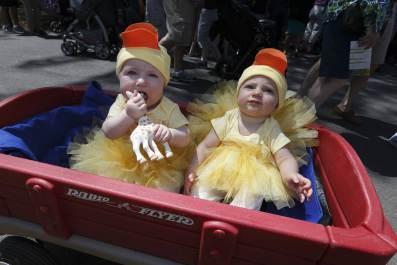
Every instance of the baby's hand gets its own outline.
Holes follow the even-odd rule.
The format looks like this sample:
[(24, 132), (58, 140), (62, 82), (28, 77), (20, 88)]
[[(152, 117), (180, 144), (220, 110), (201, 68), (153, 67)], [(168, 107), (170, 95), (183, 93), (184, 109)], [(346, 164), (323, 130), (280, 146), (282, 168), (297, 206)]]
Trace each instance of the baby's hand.
[(295, 173), (288, 176), (284, 176), (284, 181), (287, 186), (296, 196), (298, 200), (302, 203), (303, 203), (305, 199), (309, 201), (311, 197), (313, 192), (311, 185), (311, 181), (307, 178), (303, 176), (298, 173)]
[(191, 191), (191, 189), (194, 183), (196, 178), (196, 174), (192, 172), (190, 173), (189, 173), (185, 176), (184, 187), (184, 194), (189, 195), (190, 195)]
[(155, 124), (154, 127), (154, 139), (156, 142), (165, 143), (170, 141), (172, 137), (172, 133), (170, 128), (166, 127), (165, 125), (159, 124)]
[(126, 94), (128, 98), (126, 105), (126, 112), (129, 117), (135, 120), (137, 120), (147, 113), (147, 106), (145, 101), (143, 97), (135, 90), (133, 92), (127, 91), (126, 90)]

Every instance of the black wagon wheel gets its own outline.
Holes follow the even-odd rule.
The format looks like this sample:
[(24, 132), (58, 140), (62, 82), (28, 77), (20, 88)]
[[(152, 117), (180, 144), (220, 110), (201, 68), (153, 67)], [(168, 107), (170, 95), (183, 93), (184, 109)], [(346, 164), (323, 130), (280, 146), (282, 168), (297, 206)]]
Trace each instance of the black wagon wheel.
[(0, 242), (0, 265), (56, 265), (58, 264), (54, 259), (48, 252), (48, 251), (39, 244), (32, 240), (23, 237), (17, 236), (7, 236), (2, 238)]

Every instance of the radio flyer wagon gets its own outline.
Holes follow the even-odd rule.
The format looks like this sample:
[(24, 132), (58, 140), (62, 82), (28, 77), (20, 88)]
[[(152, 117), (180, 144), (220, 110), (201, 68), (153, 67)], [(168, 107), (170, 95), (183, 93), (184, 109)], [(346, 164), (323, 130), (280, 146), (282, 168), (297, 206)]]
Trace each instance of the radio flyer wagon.
[[(341, 136), (321, 126), (314, 126), (319, 132), (320, 146), (314, 149), (315, 166), (322, 182), (332, 217), (332, 225), (323, 225), (267, 213), (254, 211), (139, 186), (7, 154), (0, 154), (0, 234), (10, 234), (50, 243), (79, 251), (122, 264), (127, 264), (250, 265), (259, 264), (286, 265), (292, 264), (297, 265), (385, 264), (397, 252), (397, 236), (386, 219), (372, 183), (363, 165), (354, 150)], [(85, 90), (79, 86), (34, 89), (0, 101), (0, 128), (17, 123), (37, 114), (46, 112), (56, 107), (80, 104)]]

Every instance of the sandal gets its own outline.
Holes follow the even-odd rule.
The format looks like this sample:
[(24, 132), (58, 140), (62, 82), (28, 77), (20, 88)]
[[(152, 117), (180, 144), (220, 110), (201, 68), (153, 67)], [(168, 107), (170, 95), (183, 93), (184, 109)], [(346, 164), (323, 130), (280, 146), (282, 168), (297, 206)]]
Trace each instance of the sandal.
[(362, 123), (361, 119), (356, 116), (354, 111), (352, 110), (347, 111), (343, 111), (338, 107), (340, 106), (336, 106), (334, 109), (334, 112), (344, 120), (351, 123), (355, 125), (359, 125)]
[(387, 138), (383, 136), (378, 136), (378, 138), (387, 142), (396, 148), (397, 148), (397, 137), (393, 137)]

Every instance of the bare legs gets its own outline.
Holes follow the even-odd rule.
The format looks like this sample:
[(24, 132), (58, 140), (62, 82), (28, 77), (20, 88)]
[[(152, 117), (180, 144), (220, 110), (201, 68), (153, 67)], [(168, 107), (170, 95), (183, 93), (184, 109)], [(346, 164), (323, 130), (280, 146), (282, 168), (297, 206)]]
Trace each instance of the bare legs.
[(326, 77), (318, 77), (313, 86), (308, 92), (308, 96), (315, 104), (317, 109), (332, 95), (337, 91), (342, 88), (348, 85), (349, 80), (347, 79), (328, 78)]
[(369, 77), (378, 69), (379, 65), (371, 65), (371, 69), (370, 76), (352, 76), (351, 81), (349, 89), (345, 94), (344, 98), (342, 100), (338, 105), (338, 108), (342, 111), (346, 112), (351, 110), (351, 106), (353, 98), (357, 96), (357, 95), (361, 90), (366, 88), (368, 84)]
[[(317, 108), (323, 104), (325, 100), (338, 90), (343, 88), (349, 84), (348, 79), (339, 79), (322, 77), (318, 77), (319, 73), (320, 63), (319, 59), (310, 69), (301, 86), (298, 92), (299, 96), (307, 96), (312, 99), (315, 103)], [(350, 81), (350, 85), (344, 96), (344, 97), (338, 105), (339, 109), (344, 112), (346, 111), (350, 111), (353, 98), (363, 89), (367, 87), (368, 81), (370, 76), (353, 76)], [(371, 75), (375, 72), (379, 65), (371, 65)]]
[(319, 75), (320, 65), (321, 60), (319, 59), (312, 65), (303, 81), (302, 85), (299, 89), (297, 93), (301, 96), (307, 96), (309, 91), (310, 90), (317, 79)]

